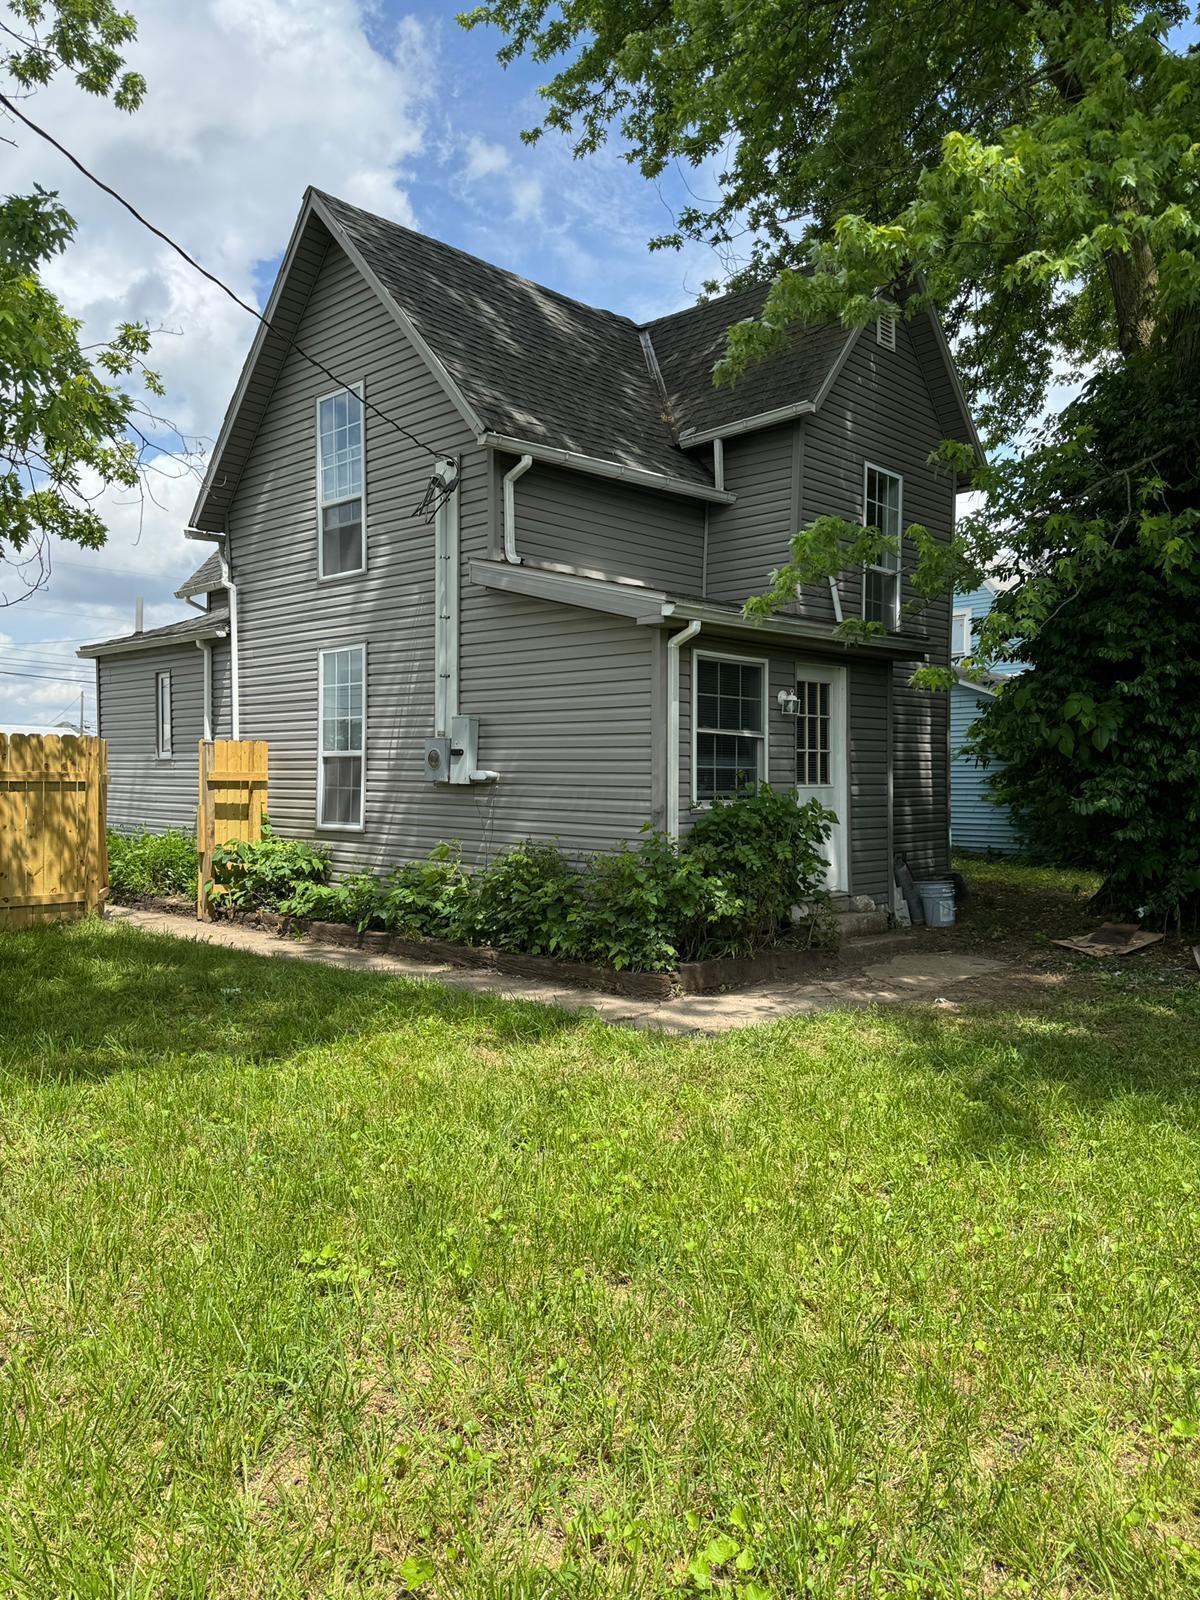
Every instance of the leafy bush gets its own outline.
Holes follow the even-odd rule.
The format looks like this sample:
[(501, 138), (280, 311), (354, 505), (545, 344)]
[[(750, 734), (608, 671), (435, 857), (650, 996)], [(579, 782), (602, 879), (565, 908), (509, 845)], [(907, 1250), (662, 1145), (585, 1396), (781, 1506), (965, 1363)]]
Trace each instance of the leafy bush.
[(708, 928), (733, 914), (735, 906), (720, 879), (705, 876), (700, 859), (682, 852), (666, 834), (649, 830), (640, 845), (591, 860), (584, 876), (584, 896), (578, 923), (578, 947), (581, 958), (620, 969), (667, 970), (703, 951)]
[(474, 942), (485, 943), (506, 951), (575, 957), (579, 952), (578, 927), (581, 911), (580, 874), (562, 851), (552, 844), (526, 841), (505, 852), (473, 878), (474, 896), (469, 918), (462, 931)]
[(195, 896), (198, 859), (194, 841), (190, 835), (174, 831), (158, 834), (141, 831), (131, 835), (124, 835), (109, 831), (107, 838), (110, 894), (118, 900), (144, 895), (179, 896)]
[(218, 900), (238, 909), (264, 908), (279, 909), (300, 884), (326, 884), (330, 874), (330, 863), (326, 851), (305, 841), (285, 839), (276, 836), (264, 818), (262, 838), (257, 841), (233, 841), (217, 848), (213, 855), (213, 880)]
[(823, 847), (836, 816), (814, 800), (798, 805), (795, 791), (778, 792), (765, 783), (728, 801), (717, 801), (696, 817), (682, 853), (698, 864), (704, 877), (720, 881), (727, 897), (726, 910), (710, 922), (705, 942), (707, 954), (748, 954), (776, 943), (781, 933), (792, 928), (792, 907), (816, 907), (827, 898), (825, 887), (826, 867)]
[(381, 892), (380, 881), (368, 872), (359, 872), (333, 883), (303, 881), (296, 883), (290, 894), (278, 901), (278, 909), (287, 915), (351, 924), (361, 932), (378, 920)]
[(382, 883), (377, 916), (384, 927), (403, 937), (423, 937), (454, 940), (468, 936), (471, 928), (474, 888), (471, 877), (463, 870), (459, 846), (443, 843), (435, 847), (425, 860), (395, 867)]

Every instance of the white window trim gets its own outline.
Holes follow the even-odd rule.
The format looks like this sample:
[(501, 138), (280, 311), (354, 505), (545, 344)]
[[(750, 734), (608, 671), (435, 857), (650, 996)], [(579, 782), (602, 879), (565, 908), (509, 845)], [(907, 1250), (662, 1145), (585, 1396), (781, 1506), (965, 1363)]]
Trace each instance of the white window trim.
[[(365, 384), (361, 380), (317, 396), (314, 406), (314, 430), (316, 473), (315, 481), (318, 575), (320, 581), (334, 581), (361, 575), (367, 571), (367, 486)], [(361, 487), (361, 565), (357, 568), (326, 574), (323, 563), (323, 519), (326, 506), (343, 503), (338, 501), (325, 502), (322, 495), (322, 476), (320, 410), (322, 404), (345, 392), (355, 393), (363, 406), (361, 422), (361, 461), (360, 465)]]
[(711, 800), (697, 800), (697, 761), (699, 725), (698, 714), (698, 664), (703, 659), (758, 666), (761, 670), (762, 696), (762, 735), (747, 730), (719, 730), (705, 729), (706, 732), (731, 733), (760, 739), (762, 751), (761, 770), (756, 781), (758, 785), (769, 781), (769, 758), (770, 738), (769, 715), (769, 663), (767, 658), (759, 658), (707, 649), (691, 651), (691, 732), (690, 810), (703, 810), (711, 807)]
[(902, 474), (866, 459), (863, 468), (861, 514), (863, 527), (867, 527), (867, 485), (869, 472), (873, 471), (896, 480), (899, 486), (897, 514), (898, 532), (895, 570), (872, 563), (863, 563), (860, 614), (865, 621), (866, 595), (866, 574), (868, 570), (878, 571), (896, 579), (894, 593), (893, 614), (888, 631), (897, 631), (899, 627), (903, 578), (904, 479)]
[[(973, 643), (973, 615), (969, 609), (959, 608), (952, 611), (950, 643), (950, 651), (951, 659), (962, 659), (970, 656)], [(966, 649), (960, 653), (955, 650), (956, 634), (959, 624), (966, 620)]]
[[(155, 673), (155, 743), (157, 760), (173, 760), (173, 715), (171, 673), (169, 669)], [(165, 725), (162, 713), (162, 696), (164, 684), (166, 691), (166, 712)]]
[(836, 780), (828, 786), (801, 784), (796, 769), (796, 757), (798, 750), (798, 726), (793, 737), (792, 773), (794, 786), (798, 793), (828, 787), (834, 791), (831, 807), (839, 819), (831, 831), (826, 846), (829, 870), (828, 885), (832, 892), (850, 892), (849, 851), (851, 801), (849, 784), (850, 758), (849, 748), (848, 673), (845, 667), (838, 665), (821, 665), (800, 658), (794, 664), (793, 678), (796, 684), (802, 681), (826, 681), (830, 687), (830, 740), (831, 778), (836, 772)]
[(887, 314), (879, 313), (876, 319), (876, 342), (881, 348), (894, 352), (897, 346), (897, 318), (895, 314)]
[[(321, 646), (318, 656), (316, 830), (336, 834), (365, 832), (365, 810), (367, 779), (368, 654), (366, 641)], [(358, 755), (361, 761), (360, 817), (357, 823), (322, 823), (324, 788), (325, 752), (323, 747), (324, 721), (323, 713), (325, 678), (325, 659), (327, 654), (343, 650), (359, 650), (362, 660), (362, 743), (357, 751), (333, 751), (329, 755)]]

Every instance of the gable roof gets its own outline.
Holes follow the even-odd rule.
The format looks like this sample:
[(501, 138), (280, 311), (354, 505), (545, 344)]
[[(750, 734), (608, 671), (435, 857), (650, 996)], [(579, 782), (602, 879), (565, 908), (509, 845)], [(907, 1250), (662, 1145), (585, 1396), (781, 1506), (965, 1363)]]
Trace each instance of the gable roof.
[(198, 595), (206, 595), (225, 587), (220, 552), (214, 552), (201, 565), (174, 593), (176, 598), (188, 599)]
[[(751, 368), (735, 385), (716, 390), (711, 374), (731, 325), (761, 311), (766, 285), (727, 295), (642, 325), (615, 313), (591, 307), (434, 239), (310, 188), (266, 309), (267, 327), (260, 327), (223, 425), (192, 519), (194, 527), (218, 532), (330, 243), (343, 248), (427, 363), (478, 440), (561, 452), (566, 464), (627, 472), (656, 487), (718, 498), (708, 465), (687, 447), (786, 409), (791, 414), (816, 409), (859, 332), (834, 323), (796, 328), (784, 350)], [(950, 397), (952, 436), (975, 439), (956, 378), (942, 387)], [(941, 365), (949, 358), (931, 317), (923, 358)]]

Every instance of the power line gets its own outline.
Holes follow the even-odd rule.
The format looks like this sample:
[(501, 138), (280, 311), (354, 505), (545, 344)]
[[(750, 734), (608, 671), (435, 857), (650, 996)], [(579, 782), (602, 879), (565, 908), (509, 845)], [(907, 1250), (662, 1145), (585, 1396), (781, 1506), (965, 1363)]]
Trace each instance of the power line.
[[(0, 94), (0, 103), (15, 117), (64, 156), (82, 175), (120, 205), (140, 224), (177, 254), (192, 268), (219, 289), (235, 303), (341, 389), (351, 387), (290, 336), (277, 330), (264, 314), (244, 300), (221, 279), (198, 262), (177, 242), (147, 219), (120, 193), (96, 175), (50, 133), (32, 120), (5, 95)], [(448, 459), (446, 453), (437, 451), (364, 396), (360, 396), (360, 403), (435, 460)]]
[(62, 683), (73, 682), (86, 689), (93, 686), (91, 679), (70, 676), (66, 674), (56, 674), (37, 672), (23, 671), (7, 668), (0, 668), (0, 675), (14, 677), (33, 678)]

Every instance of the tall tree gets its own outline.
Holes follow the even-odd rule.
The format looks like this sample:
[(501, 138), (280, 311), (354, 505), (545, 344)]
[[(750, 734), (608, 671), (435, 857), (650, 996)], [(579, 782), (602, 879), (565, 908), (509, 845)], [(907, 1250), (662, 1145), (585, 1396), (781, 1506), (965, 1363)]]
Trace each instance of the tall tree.
[(777, 275), (761, 321), (735, 331), (724, 377), (776, 344), (794, 321), (832, 315), (865, 322), (898, 282), (911, 282), (942, 311), (984, 425), (992, 438), (1011, 436), (1043, 402), (1056, 358), (1077, 364), (1167, 346), (1189, 361), (1197, 354), (1200, 59), (1174, 51), (1167, 35), (1191, 13), (1183, 0), (1152, 7), (1109, 0), (882, 0), (490, 0), (463, 17), (468, 26), (492, 23), (506, 34), (502, 62), (526, 53), (551, 68), (543, 127), (565, 131), (584, 155), (617, 130), (643, 174), (656, 179), (673, 160), (714, 169), (716, 203), (690, 205), (659, 246), (699, 238), (738, 255), (738, 276)]
[[(44, 579), (52, 535), (92, 548), (104, 544), (107, 528), (94, 502), (108, 486), (137, 487), (149, 441), (135, 420), (140, 405), (119, 383), (133, 374), (151, 394), (162, 393), (156, 376), (144, 366), (150, 335), (144, 325), (123, 324), (105, 341), (83, 348), (80, 321), (71, 317), (43, 280), (46, 265), (70, 244), (76, 224), (53, 192), (36, 185), (33, 194), (9, 195), (0, 202), (0, 605), (25, 596)], [(142, 77), (124, 66), (123, 52), (136, 34), (134, 19), (105, 0), (8, 0), (9, 21), (0, 25), (8, 50), (0, 62), (7, 78), (0, 108), (11, 128), (8, 145), (23, 131), (16, 117), (17, 105), (64, 71), (86, 92), (111, 99), (120, 110), (133, 112), (146, 92)]]

